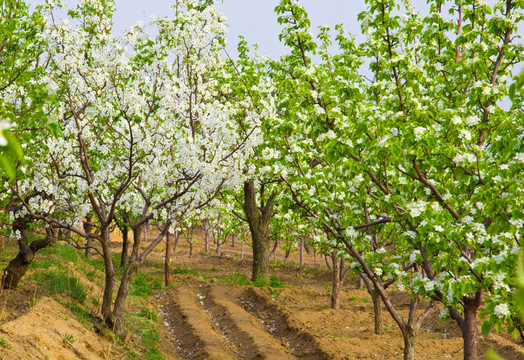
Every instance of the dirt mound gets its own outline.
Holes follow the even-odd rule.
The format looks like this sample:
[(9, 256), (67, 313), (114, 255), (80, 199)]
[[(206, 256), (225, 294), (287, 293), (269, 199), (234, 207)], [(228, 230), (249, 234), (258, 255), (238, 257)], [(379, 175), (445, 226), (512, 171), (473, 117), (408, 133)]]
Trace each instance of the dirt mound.
[(43, 359), (64, 360), (102, 360), (114, 358), (118, 353), (110, 341), (89, 330), (75, 318), (71, 312), (55, 300), (48, 297), (43, 297), (32, 307), (20, 317), (4, 324), (0, 328), (0, 337), (3, 341), (4, 346), (0, 348), (0, 359), (39, 360)]

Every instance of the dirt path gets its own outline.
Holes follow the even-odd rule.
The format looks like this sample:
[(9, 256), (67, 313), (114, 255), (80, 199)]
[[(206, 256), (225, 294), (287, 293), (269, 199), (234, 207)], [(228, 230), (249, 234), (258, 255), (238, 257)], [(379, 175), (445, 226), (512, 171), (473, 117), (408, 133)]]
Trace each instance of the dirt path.
[(273, 302), (269, 297), (257, 289), (253, 288), (247, 288), (239, 299), (240, 303), (245, 310), (254, 315), (264, 324), (267, 331), (276, 338), (280, 338), (291, 350), (295, 358), (307, 360), (322, 359), (331, 359), (332, 357), (321, 349), (314, 336), (306, 329), (304, 325), (293, 319), (287, 311)]
[(280, 360), (303, 359), (329, 359), (330, 357), (319, 348), (314, 336), (290, 321), (289, 317), (266, 297), (252, 289), (223, 284), (193, 283), (186, 283), (176, 289), (175, 294), (167, 298), (163, 307), (164, 311), (165, 324), (170, 330), (177, 348), (177, 355), (182, 359), (257, 359)]
[(231, 344), (225, 339), (221, 335), (216, 329), (216, 325), (212, 323), (212, 319), (204, 310), (200, 301), (200, 296), (195, 285), (188, 285), (177, 288), (176, 294), (170, 298), (164, 308), (165, 323), (168, 327), (174, 337), (177, 349), (177, 355), (184, 359), (232, 360), (237, 358), (231, 355), (235, 350)]

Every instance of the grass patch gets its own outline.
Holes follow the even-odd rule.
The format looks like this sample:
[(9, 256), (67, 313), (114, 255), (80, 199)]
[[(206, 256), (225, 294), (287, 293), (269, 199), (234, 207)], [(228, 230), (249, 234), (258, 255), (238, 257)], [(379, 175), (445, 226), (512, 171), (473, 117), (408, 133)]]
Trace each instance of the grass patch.
[(60, 259), (64, 261), (72, 262), (75, 264), (79, 263), (80, 254), (77, 250), (69, 246), (59, 243), (55, 243), (53, 246), (42, 249), (40, 252), (41, 255), (53, 255)]
[(36, 281), (37, 285), (43, 287), (50, 293), (56, 295), (66, 295), (71, 297), (80, 303), (84, 304), (89, 290), (75, 277), (70, 275), (65, 270), (52, 270), (47, 272), (35, 272), (28, 277), (28, 278)]
[(7, 341), (5, 339), (1, 338), (0, 339), (0, 347), (7, 349), (12, 347), (7, 343)]
[(77, 340), (74, 337), (74, 335), (69, 333), (67, 333), (63, 335), (63, 342), (66, 344), (71, 344), (75, 342)]
[(46, 258), (41, 260), (38, 259), (34, 259), (29, 266), (28, 270), (29, 269), (47, 269), (53, 266), (55, 262), (50, 259)]
[(268, 287), (279, 288), (283, 288), (287, 287), (287, 286), (283, 284), (281, 280), (276, 276), (272, 274), (269, 280), (267, 276), (261, 276), (257, 277), (257, 278), (253, 284), (255, 287)]
[(253, 285), (253, 283), (249, 280), (245, 274), (237, 272), (233, 272), (229, 277), (227, 277), (219, 279), (219, 282), (222, 283), (230, 284), (234, 285), (243, 286)]
[(162, 280), (158, 278), (149, 278), (142, 274), (138, 274), (135, 278), (131, 283), (131, 287), (130, 294), (136, 296), (142, 297), (146, 297), (152, 295), (152, 289), (159, 290), (163, 288)]
[(68, 295), (79, 302), (79, 303), (84, 304), (87, 297), (88, 292), (86, 288), (80, 282), (77, 278), (69, 275), (64, 272), (60, 271), (51, 271), (46, 274), (47, 280), (46, 285), (50, 293), (59, 294), (63, 294)]
[(73, 302), (70, 302), (63, 304), (64, 305), (75, 315), (76, 319), (84, 325), (90, 328), (92, 328), (91, 316), (89, 312), (88, 312), (77, 304), (78, 303)]
[(308, 275), (313, 274), (314, 272), (314, 268), (310, 267), (309, 267), (305, 269), (305, 274)]
[(284, 285), (280, 279), (277, 276), (273, 275), (270, 278), (269, 286), (271, 287), (278, 288), (286, 288), (287, 286), (288, 285)]
[(154, 310), (154, 309), (147, 307), (149, 308), (141, 308), (140, 312), (137, 315), (137, 316), (146, 318), (152, 321), (158, 321), (158, 315)]
[(350, 301), (358, 301), (364, 303), (368, 303), (370, 302), (369, 299), (364, 298), (360, 298), (356, 296), (351, 296), (347, 299)]
[[(158, 315), (152, 308), (141, 308), (138, 313), (129, 315), (127, 319), (128, 327), (131, 331), (140, 336), (142, 342), (146, 351), (138, 358), (146, 360), (165, 360), (158, 346), (160, 339), (160, 334), (157, 328)], [(127, 355), (131, 359), (137, 359), (135, 352)]]

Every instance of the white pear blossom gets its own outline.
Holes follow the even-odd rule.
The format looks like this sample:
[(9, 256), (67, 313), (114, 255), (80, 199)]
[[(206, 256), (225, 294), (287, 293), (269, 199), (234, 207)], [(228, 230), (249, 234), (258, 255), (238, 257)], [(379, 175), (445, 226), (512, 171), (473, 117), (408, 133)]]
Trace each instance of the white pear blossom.
[(0, 123), (0, 146), (7, 146), (7, 140), (4, 136), (3, 134), (3, 130), (5, 130), (9, 129), (11, 124), (8, 122), (4, 120), (1, 120)]

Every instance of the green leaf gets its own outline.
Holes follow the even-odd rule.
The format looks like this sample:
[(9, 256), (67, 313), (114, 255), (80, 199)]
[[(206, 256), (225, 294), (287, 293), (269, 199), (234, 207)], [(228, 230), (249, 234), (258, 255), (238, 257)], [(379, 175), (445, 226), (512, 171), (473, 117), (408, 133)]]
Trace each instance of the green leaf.
[(11, 162), (4, 154), (0, 153), (0, 166), (10, 178), (14, 178), (15, 174), (15, 170), (12, 163)]
[(8, 143), (7, 147), (10, 153), (11, 153), (16, 156), (19, 160), (23, 159), (23, 151), (20, 145), (14, 135), (8, 130), (3, 130), (3, 134), (6, 139)]
[(497, 354), (494, 350), (490, 349), (486, 352), (486, 358), (489, 360), (505, 360), (502, 357)]
[(490, 331), (492, 326), (490, 322), (488, 321), (487, 321), (482, 324), (481, 331), (484, 336), (486, 336), (488, 335)]

